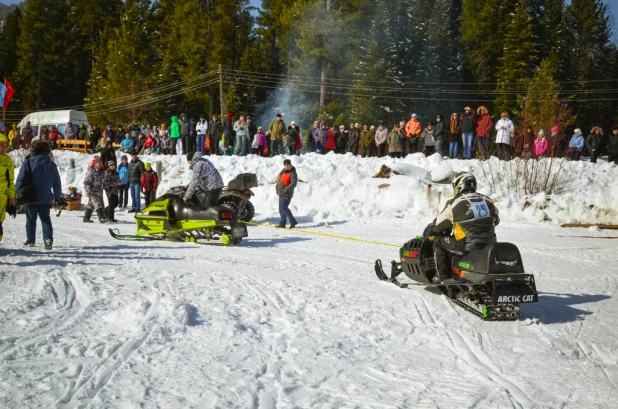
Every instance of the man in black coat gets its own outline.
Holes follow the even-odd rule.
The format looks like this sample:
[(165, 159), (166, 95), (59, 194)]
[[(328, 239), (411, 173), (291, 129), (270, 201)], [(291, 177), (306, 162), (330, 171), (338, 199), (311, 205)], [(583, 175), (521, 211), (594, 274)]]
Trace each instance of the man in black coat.
[(209, 143), (210, 147), (209, 152), (210, 155), (214, 155), (219, 154), (219, 142), (221, 138), (221, 135), (223, 131), (221, 122), (218, 119), (216, 115), (212, 115), (212, 119), (209, 123), (207, 132), (208, 132)]
[(128, 213), (135, 213), (141, 209), (141, 199), (140, 195), (141, 189), (141, 181), (142, 175), (145, 171), (145, 167), (143, 162), (138, 158), (137, 152), (134, 149), (131, 153), (131, 160), (128, 166), (128, 182), (129, 182), (132, 200), (132, 208)]

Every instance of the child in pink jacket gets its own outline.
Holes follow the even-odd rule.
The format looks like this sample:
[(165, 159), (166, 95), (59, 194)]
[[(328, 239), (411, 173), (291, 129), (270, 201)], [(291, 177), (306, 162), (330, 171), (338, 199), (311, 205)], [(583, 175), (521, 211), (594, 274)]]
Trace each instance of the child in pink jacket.
[(539, 130), (537, 138), (534, 143), (534, 154), (536, 158), (544, 156), (548, 148), (548, 142), (544, 135), (543, 129)]

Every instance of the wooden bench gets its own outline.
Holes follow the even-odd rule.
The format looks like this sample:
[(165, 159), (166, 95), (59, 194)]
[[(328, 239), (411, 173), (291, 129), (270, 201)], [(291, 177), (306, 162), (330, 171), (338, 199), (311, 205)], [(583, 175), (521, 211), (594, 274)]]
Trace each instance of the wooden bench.
[(119, 149), (120, 147), (121, 149), (121, 144), (117, 143), (113, 143), (112, 145), (115, 150)]
[(87, 153), (87, 150), (90, 144), (89, 142), (82, 140), (57, 140), (57, 148), (60, 150), (66, 150), (78, 152), (83, 153)]

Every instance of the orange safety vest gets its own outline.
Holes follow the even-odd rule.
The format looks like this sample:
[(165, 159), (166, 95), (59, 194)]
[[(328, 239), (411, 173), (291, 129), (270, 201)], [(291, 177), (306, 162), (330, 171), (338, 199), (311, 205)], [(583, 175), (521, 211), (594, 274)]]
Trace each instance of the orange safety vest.
[(291, 183), (291, 173), (284, 173), (281, 177), (281, 181), (283, 182), (285, 186), (289, 186)]

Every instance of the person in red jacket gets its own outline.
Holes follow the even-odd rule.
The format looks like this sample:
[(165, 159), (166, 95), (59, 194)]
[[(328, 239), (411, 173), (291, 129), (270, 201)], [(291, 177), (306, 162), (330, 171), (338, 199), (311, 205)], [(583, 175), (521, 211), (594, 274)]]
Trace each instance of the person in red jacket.
[(146, 170), (142, 176), (141, 182), (142, 192), (144, 192), (145, 196), (146, 207), (150, 205), (151, 202), (155, 200), (158, 183), (158, 177), (156, 172), (152, 168), (150, 163), (146, 162), (144, 165)]
[(487, 142), (494, 125), (493, 122), (492, 117), (490, 116), (486, 107), (482, 105), (477, 109), (476, 126), (477, 138), (478, 142), (477, 146), (480, 160), (484, 160), (487, 159)]

